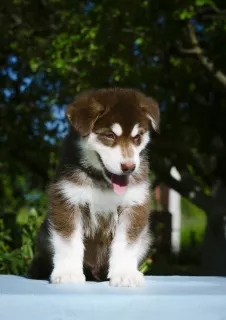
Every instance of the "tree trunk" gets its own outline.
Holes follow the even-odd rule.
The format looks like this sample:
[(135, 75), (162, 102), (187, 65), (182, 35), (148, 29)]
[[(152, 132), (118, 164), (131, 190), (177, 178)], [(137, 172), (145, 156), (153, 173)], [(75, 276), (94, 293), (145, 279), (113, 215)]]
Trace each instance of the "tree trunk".
[(213, 276), (226, 276), (226, 215), (220, 215), (212, 213), (207, 215), (207, 222), (204, 239), (203, 244), (202, 275)]
[(159, 179), (171, 188), (175, 190), (194, 204), (203, 210), (206, 214), (207, 222), (203, 244), (202, 266), (201, 275), (226, 276), (226, 195), (226, 188), (222, 181), (217, 181), (211, 191), (210, 195), (205, 193), (202, 185), (197, 182), (192, 175), (188, 174), (183, 176), (181, 173), (182, 178), (179, 182), (170, 175), (170, 167), (168, 167), (157, 158), (152, 162), (152, 167), (158, 175)]

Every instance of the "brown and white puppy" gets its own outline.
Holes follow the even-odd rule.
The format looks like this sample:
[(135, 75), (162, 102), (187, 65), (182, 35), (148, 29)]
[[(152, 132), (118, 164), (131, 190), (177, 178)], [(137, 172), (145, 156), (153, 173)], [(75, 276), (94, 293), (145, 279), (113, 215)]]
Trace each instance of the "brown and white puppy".
[(51, 283), (78, 283), (85, 282), (84, 270), (90, 270), (97, 279), (100, 268), (107, 269), (107, 276), (112, 286), (141, 286), (143, 282), (143, 274), (137, 270), (141, 260), (147, 252), (150, 240), (148, 223), (150, 208), (149, 185), (149, 169), (146, 152), (146, 147), (150, 139), (150, 128), (157, 130), (159, 122), (159, 109), (157, 103), (152, 99), (135, 90), (116, 88), (114, 89), (103, 89), (84, 94), (77, 98), (73, 104), (67, 107), (66, 113), (71, 125), (68, 136), (66, 137), (63, 155), (55, 176), (49, 188), (49, 212), (41, 228), (39, 235), (39, 252), (32, 265), (31, 273), (33, 278), (50, 278)]

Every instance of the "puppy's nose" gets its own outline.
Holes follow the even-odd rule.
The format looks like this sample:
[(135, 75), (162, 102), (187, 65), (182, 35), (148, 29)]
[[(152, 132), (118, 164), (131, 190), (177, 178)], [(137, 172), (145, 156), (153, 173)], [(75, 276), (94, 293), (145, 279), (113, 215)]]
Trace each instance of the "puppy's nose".
[(129, 173), (133, 172), (136, 166), (134, 166), (136, 165), (130, 162), (126, 162), (121, 164), (121, 168), (124, 174), (125, 173)]

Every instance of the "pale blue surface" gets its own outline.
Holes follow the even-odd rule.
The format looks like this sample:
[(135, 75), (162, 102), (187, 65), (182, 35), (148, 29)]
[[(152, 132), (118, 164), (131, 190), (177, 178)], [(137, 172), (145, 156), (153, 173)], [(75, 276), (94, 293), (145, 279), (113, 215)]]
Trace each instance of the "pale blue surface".
[(182, 277), (146, 277), (146, 283), (144, 288), (114, 288), (109, 286), (107, 282), (101, 283), (87, 283), (83, 285), (54, 285), (44, 281), (37, 281), (15, 276), (6, 276), (2, 275), (0, 278), (0, 320), (70, 320), (74, 319), (83, 320), (125, 320), (129, 319), (134, 320), (150, 320), (226, 320), (226, 278)]

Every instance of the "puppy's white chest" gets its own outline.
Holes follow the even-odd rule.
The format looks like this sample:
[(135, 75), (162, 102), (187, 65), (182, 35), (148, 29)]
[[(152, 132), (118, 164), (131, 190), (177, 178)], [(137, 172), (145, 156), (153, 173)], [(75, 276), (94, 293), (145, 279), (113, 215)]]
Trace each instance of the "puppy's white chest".
[(120, 200), (115, 197), (113, 193), (102, 193), (97, 189), (92, 189), (91, 192), (92, 196), (89, 203), (91, 209), (93, 213), (105, 213), (116, 212), (117, 210), (117, 208), (120, 204)]
[(116, 195), (113, 191), (109, 190), (103, 190), (99, 188), (93, 188), (89, 186), (79, 186), (69, 181), (60, 181), (60, 188), (65, 198), (70, 204), (75, 205), (83, 205), (88, 204), (96, 212), (115, 212), (118, 206), (134, 206), (143, 204), (146, 198), (149, 191), (148, 184), (144, 182), (136, 186), (132, 186), (127, 188), (126, 192), (122, 195)]

